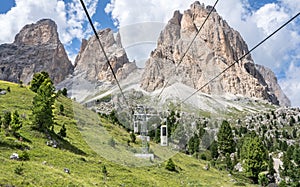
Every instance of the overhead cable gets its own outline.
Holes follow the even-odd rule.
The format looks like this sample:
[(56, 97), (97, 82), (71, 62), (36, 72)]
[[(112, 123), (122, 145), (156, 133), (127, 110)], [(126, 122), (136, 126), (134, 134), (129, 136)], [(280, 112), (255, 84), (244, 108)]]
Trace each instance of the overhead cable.
[[(200, 27), (197, 31), (195, 36), (194, 36), (192, 40), (183, 54), (180, 59), (178, 63), (175, 67), (175, 72), (176, 70), (182, 62), (187, 53), (191, 47), (193, 43), (202, 29), (204, 25), (210, 16), (213, 11), (214, 11), (217, 4), (219, 0), (216, 0), (215, 4), (213, 6), (210, 10), (210, 11), (206, 17), (204, 21)], [(168, 86), (170, 79), (168, 79), (166, 83), (164, 85), (161, 91), (158, 96), (158, 98), (161, 96), (165, 88)]]
[(114, 78), (121, 93), (124, 99), (124, 100), (128, 107), (129, 107), (129, 103), (128, 103), (123, 91), (118, 80), (114, 71), (111, 64), (109, 59), (106, 53), (99, 37), (92, 21), (90, 16), (84, 3), (83, 0), (80, 0), (82, 6), (88, 19), (94, 33), (96, 37), (99, 44), (100, 48), (103, 53), (106, 60), (106, 62), (108, 65), (112, 73)]
[(296, 18), (299, 16), (300, 12), (299, 11), (296, 15), (291, 18), (285, 23), (277, 29), (256, 45), (250, 50), (239, 58), (239, 59), (235, 61), (227, 67), (221, 72), (213, 78), (207, 82), (194, 92), (189, 96), (182, 101), (181, 104), (185, 103), (185, 102), (201, 90), (208, 85), (233, 66), (248, 55), (258, 47), (268, 40), (270, 38), (279, 31), (291, 22)]

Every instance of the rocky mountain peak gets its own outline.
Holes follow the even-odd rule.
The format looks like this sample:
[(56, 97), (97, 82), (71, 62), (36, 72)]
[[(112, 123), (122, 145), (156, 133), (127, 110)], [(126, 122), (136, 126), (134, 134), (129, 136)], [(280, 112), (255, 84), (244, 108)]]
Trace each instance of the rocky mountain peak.
[(60, 82), (73, 72), (73, 66), (68, 58), (63, 45), (60, 41), (57, 31), (57, 27), (54, 21), (48, 19), (44, 19), (35, 23), (24, 26), (18, 34), (16, 35), (15, 40), (12, 44), (4, 44), (0, 45), (0, 79), (15, 82), (23, 81), (26, 85), (31, 80), (34, 73), (43, 71), (47, 71), (54, 82), (56, 84)]
[[(204, 5), (196, 1), (190, 7), (190, 9), (186, 10), (182, 13), (175, 11), (173, 16), (160, 34), (156, 49), (152, 51), (149, 59), (147, 60), (141, 83), (141, 87), (147, 91), (151, 92), (155, 90), (160, 89), (168, 82), (168, 86), (180, 82), (195, 89), (199, 89), (205, 84), (249, 51), (246, 43), (238, 32), (231, 28), (221, 16), (214, 10), (186, 54), (185, 53), (192, 40), (200, 27), (213, 7)], [(274, 91), (273, 87), (279, 84), (267, 82), (258, 70), (257, 70), (251, 57), (251, 55), (247, 55), (246, 57), (234, 65), (227, 71), (201, 90), (204, 93), (221, 95), (227, 93), (249, 97), (259, 98), (267, 100), (274, 104), (279, 104), (279, 97)]]
[(57, 31), (57, 27), (56, 23), (52, 20), (48, 19), (44, 19), (34, 23), (30, 24), (23, 27), (20, 32), (16, 35), (14, 43), (17, 45), (35, 45), (48, 44), (52, 43), (53, 44), (57, 44), (59, 43), (59, 39)]
[[(81, 77), (91, 82), (102, 81), (114, 82), (114, 78), (112, 73), (107, 63), (104, 55), (100, 48), (99, 44), (96, 37), (92, 36), (85, 42), (83, 42), (79, 53), (75, 61), (76, 66), (75, 69), (75, 74), (79, 75), (84, 77)], [(116, 37), (111, 29), (108, 28), (103, 30), (98, 31), (98, 35), (111, 64), (114, 71), (119, 79), (124, 79), (133, 69), (137, 69), (134, 63), (129, 62), (127, 55), (121, 43), (120, 35), (117, 33)]]

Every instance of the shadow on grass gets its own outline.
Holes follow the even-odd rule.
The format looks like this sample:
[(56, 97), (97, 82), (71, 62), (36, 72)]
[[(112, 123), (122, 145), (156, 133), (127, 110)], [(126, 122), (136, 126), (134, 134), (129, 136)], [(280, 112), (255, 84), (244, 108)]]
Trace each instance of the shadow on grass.
[(22, 150), (29, 149), (31, 148), (21, 142), (17, 141), (18, 140), (8, 139), (3, 139), (5, 140), (0, 140), (0, 147), (4, 147), (12, 149), (17, 149)]
[(82, 155), (88, 155), (85, 152), (73, 145), (69, 142), (64, 139), (60, 136), (54, 133), (55, 132), (51, 132), (49, 133), (52, 138), (53, 139), (58, 142), (58, 148), (67, 150), (75, 154)]

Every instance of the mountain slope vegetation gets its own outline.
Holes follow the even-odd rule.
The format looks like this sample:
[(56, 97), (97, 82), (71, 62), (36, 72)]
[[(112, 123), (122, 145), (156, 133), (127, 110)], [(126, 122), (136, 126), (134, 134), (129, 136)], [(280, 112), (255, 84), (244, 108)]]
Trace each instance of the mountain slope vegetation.
[[(1, 166), (0, 179), (0, 186), (106, 186), (231, 186), (237, 183), (246, 183), (248, 180), (228, 176), (229, 173), (225, 171), (220, 171), (212, 167), (208, 170), (203, 168), (208, 165), (207, 161), (200, 160), (182, 153), (176, 154), (172, 159), (176, 166), (177, 173), (165, 169), (166, 162), (146, 167), (131, 167), (118, 164), (105, 159), (90, 148), (83, 137), (77, 124), (79, 120), (85, 121), (87, 126), (92, 123), (100, 126), (105, 123), (104, 127), (109, 128), (111, 133), (119, 134), (130, 137), (130, 134), (123, 128), (115, 125), (105, 118), (101, 118), (97, 121), (88, 117), (96, 114), (73, 101), (61, 95), (57, 97), (53, 108), (54, 116), (54, 125), (53, 130), (46, 133), (35, 130), (32, 127), (31, 115), (32, 101), (35, 93), (25, 86), (3, 81), (0, 81), (0, 88), (11, 90), (4, 95), (0, 95), (0, 107), (2, 120), (5, 112), (9, 111), (13, 112), (18, 110), (22, 127), (14, 135), (7, 129), (1, 128), (0, 137), (0, 160)], [(61, 137), (60, 132), (64, 125), (66, 129), (66, 137)], [(9, 159), (13, 153), (17, 153), (20, 159)], [(80, 109), (81, 113), (76, 113), (77, 117), (75, 117), (73, 112), (75, 108)], [(120, 137), (116, 136), (117, 141), (122, 141)]]

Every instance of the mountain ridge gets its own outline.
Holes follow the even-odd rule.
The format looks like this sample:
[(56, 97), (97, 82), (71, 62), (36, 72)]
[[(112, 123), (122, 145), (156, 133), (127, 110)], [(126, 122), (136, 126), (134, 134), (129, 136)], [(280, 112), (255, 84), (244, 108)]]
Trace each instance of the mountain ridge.
[(55, 22), (49, 19), (42, 19), (36, 23), (25, 25), (16, 36), (14, 42), (11, 44), (4, 44), (0, 45), (0, 79), (17, 83), (21, 81), (26, 84), (30, 81), (34, 73), (43, 71), (47, 71), (52, 79), (57, 84), (73, 73), (73, 66), (67, 55), (63, 45), (60, 41), (57, 31), (57, 26)]
[[(202, 23), (212, 8), (197, 1), (182, 13), (175, 11), (173, 16), (159, 36), (156, 49), (152, 51), (144, 69), (141, 80), (135, 80), (135, 84), (139, 84), (141, 88), (150, 93), (157, 90), (179, 82), (197, 90), (208, 82), (239, 58), (248, 52), (248, 46), (239, 33), (230, 27), (224, 19), (214, 10), (184, 58), (182, 56)], [(63, 46), (59, 40), (56, 25), (52, 20), (45, 19), (34, 24), (26, 25), (16, 36), (14, 43), (0, 45), (0, 79), (16, 82), (21, 81), (28, 83), (34, 73), (40, 71), (48, 71), (58, 88), (68, 87), (69, 93), (80, 101), (87, 97), (112, 88), (116, 82), (100, 48), (95, 36), (91, 36), (88, 40), (82, 38), (82, 44), (79, 52), (75, 60), (74, 66), (70, 63)], [(223, 74), (201, 90), (205, 94), (222, 95), (227, 93), (237, 95), (242, 95), (246, 97), (263, 99), (280, 106), (291, 106), (290, 102), (281, 89), (273, 72), (261, 66), (255, 65), (251, 55), (248, 55)], [(121, 43), (120, 33), (115, 34), (111, 29), (103, 29), (98, 32), (113, 69), (119, 81), (125, 80), (132, 72), (139, 72), (135, 63), (128, 60), (126, 52)]]
[(210, 6), (205, 6), (197, 1), (190, 6), (190, 9), (186, 10), (182, 14), (178, 11), (175, 11), (173, 16), (159, 36), (156, 49), (152, 51), (149, 59), (147, 60), (145, 70), (142, 79), (141, 87), (150, 92), (177, 82), (181, 82), (196, 89), (201, 88), (201, 91), (205, 93), (221, 95), (225, 93), (240, 94), (249, 97), (263, 98), (276, 105), (288, 106), (291, 103), (287, 100), (277, 101), (281, 99), (278, 95), (284, 95), (276, 81), (271, 84), (267, 84), (260, 72), (255, 67), (254, 62), (249, 54), (243, 59), (236, 63), (219, 77), (202, 89), (202, 86), (211, 80), (221, 72), (248, 52), (248, 46), (237, 31), (233, 30), (221, 16), (214, 10), (188, 51), (185, 51), (191, 43), (192, 39), (198, 31), (198, 28), (207, 16), (212, 7)]

